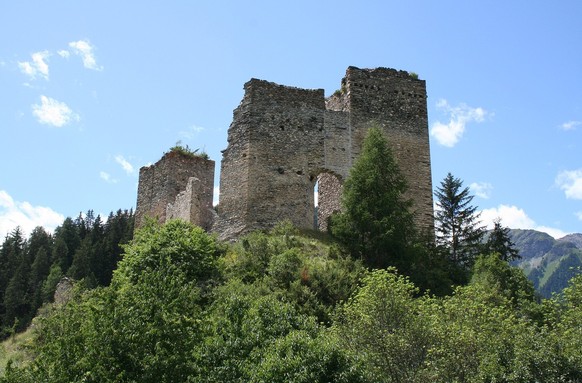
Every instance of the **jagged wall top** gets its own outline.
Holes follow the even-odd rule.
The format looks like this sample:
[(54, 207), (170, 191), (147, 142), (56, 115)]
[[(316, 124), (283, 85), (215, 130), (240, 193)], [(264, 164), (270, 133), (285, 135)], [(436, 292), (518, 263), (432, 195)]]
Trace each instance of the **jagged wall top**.
[[(225, 239), (236, 237), (255, 229), (268, 229), (283, 220), (289, 220), (299, 227), (324, 229), (327, 218), (340, 207), (341, 186), (360, 152), (367, 130), (373, 126), (380, 127), (385, 134), (409, 186), (408, 196), (413, 200), (417, 227), (431, 230), (433, 226), (433, 208), (425, 82), (406, 72), (387, 68), (361, 69), (351, 66), (342, 80), (340, 90), (326, 100), (323, 89), (302, 89), (253, 78), (244, 85), (244, 97), (234, 111), (221, 164), (220, 201), (212, 221), (212, 229)], [(162, 221), (168, 216), (185, 217), (202, 226), (210, 226), (208, 221), (211, 217), (214, 162), (182, 159), (173, 160), (165, 156), (155, 166), (141, 168), (136, 213), (137, 226), (144, 215), (158, 216)], [(314, 188), (317, 183), (319, 187), (319, 210), (315, 220)]]
[[(323, 174), (333, 174), (340, 182), (325, 182), (326, 185), (340, 185), (360, 151), (362, 142), (368, 128), (375, 125), (381, 127), (386, 134), (411, 188), (410, 194), (418, 210), (419, 226), (432, 226), (432, 187), (431, 182), (425, 83), (406, 72), (387, 68), (365, 69), (349, 67), (343, 80), (341, 93), (326, 100), (322, 89), (311, 90), (279, 85), (268, 81), (253, 79), (245, 84), (245, 96), (237, 109), (228, 132), (228, 147), (223, 153), (221, 176), (219, 219), (219, 231), (228, 230), (234, 235), (254, 229), (271, 227), (281, 219), (289, 219), (299, 227), (313, 227), (313, 190), (318, 178)], [(326, 193), (335, 199), (326, 211), (339, 209), (338, 192)]]

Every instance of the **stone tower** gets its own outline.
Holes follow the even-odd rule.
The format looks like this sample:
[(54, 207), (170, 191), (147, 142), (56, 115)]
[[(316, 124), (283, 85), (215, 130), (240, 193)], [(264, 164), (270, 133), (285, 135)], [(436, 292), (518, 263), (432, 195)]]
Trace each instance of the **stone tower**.
[(215, 165), (214, 161), (198, 156), (179, 151), (172, 150), (167, 153), (154, 165), (141, 167), (139, 177), (137, 203), (135, 217), (135, 227), (138, 228), (143, 225), (146, 216), (157, 218), (162, 223), (171, 218), (179, 218), (193, 223), (209, 231), (213, 220), (213, 212), (212, 208)]
[(314, 188), (318, 183), (319, 205), (317, 222), (320, 229), (325, 229), (328, 216), (338, 209), (342, 183), (360, 152), (363, 140), (369, 127), (378, 126), (383, 130), (409, 186), (409, 197), (413, 199), (417, 227), (430, 230), (433, 226), (433, 208), (425, 82), (406, 72), (386, 68), (364, 69), (349, 67), (338, 92), (326, 100), (323, 90), (310, 90), (278, 85), (270, 82), (254, 79), (245, 84), (243, 100), (234, 112), (234, 118), (228, 132), (228, 146), (223, 152), (220, 183), (220, 203), (214, 229), (224, 238), (231, 238), (255, 229), (269, 228), (283, 220), (289, 220), (299, 227), (314, 228)]

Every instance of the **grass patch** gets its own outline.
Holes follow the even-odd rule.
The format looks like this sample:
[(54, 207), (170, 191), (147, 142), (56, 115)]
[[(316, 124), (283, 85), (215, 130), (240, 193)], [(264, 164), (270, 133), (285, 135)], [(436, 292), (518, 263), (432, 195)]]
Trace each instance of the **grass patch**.
[(11, 359), (13, 367), (19, 367), (24, 366), (31, 362), (32, 356), (29, 350), (31, 345), (34, 340), (34, 330), (30, 327), (24, 332), (16, 334), (5, 340), (0, 345), (0, 377), (4, 376), (7, 364)]

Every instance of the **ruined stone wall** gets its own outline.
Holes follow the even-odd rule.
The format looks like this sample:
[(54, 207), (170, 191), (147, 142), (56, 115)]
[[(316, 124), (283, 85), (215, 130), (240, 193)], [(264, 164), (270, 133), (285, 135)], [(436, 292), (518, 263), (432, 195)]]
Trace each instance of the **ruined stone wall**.
[(332, 214), (341, 210), (342, 179), (332, 173), (322, 173), (318, 178), (318, 198), (319, 202), (317, 212), (317, 228), (321, 231), (326, 231), (328, 228), (328, 219)]
[(218, 208), (219, 220), (216, 226), (216, 231), (230, 230), (228, 235), (272, 227), (278, 222), (286, 219), (300, 227), (313, 227), (314, 216), (313, 201), (313, 191), (318, 170), (323, 167), (324, 116), (325, 108), (323, 90), (308, 90), (278, 85), (270, 82), (253, 79), (245, 85), (245, 96), (234, 114), (234, 119), (228, 131), (228, 148), (223, 153), (221, 172), (221, 187), (220, 204)]
[(408, 72), (385, 68), (363, 69), (348, 67), (344, 81), (352, 131), (352, 160), (358, 156), (368, 128), (375, 126), (381, 127), (386, 136), (399, 166), (407, 181), (409, 190), (407, 196), (413, 200), (417, 227), (431, 231), (433, 227), (433, 210), (432, 183), (428, 126), (426, 85), (425, 81), (414, 78)]
[(318, 179), (319, 198), (318, 223), (320, 229), (326, 229), (327, 217), (340, 208), (341, 185), (360, 152), (367, 130), (374, 125), (383, 129), (409, 185), (409, 197), (413, 199), (417, 223), (422, 228), (432, 229), (432, 193), (425, 82), (412, 77), (407, 72), (384, 68), (364, 69), (348, 67), (339, 92), (325, 100), (323, 90), (305, 90), (254, 79), (245, 84), (245, 95), (234, 116), (228, 135), (228, 146), (223, 155), (221, 177), (219, 219), (215, 229), (224, 237), (232, 237), (251, 230), (269, 228), (285, 218), (300, 227), (313, 228), (313, 187)]
[(210, 228), (212, 218), (211, 213), (213, 193), (215, 162), (201, 157), (189, 155), (175, 151), (167, 152), (155, 165), (143, 167), (140, 170), (136, 211), (135, 218), (135, 227), (139, 228), (144, 222), (146, 216), (155, 217), (162, 223), (173, 217), (179, 217), (206, 228)]
[(342, 184), (359, 154), (368, 129), (374, 126), (380, 127), (386, 136), (409, 187), (408, 197), (413, 200), (417, 227), (431, 231), (433, 227), (433, 208), (425, 82), (415, 78), (407, 72), (384, 68), (364, 69), (349, 67), (338, 92), (325, 100), (323, 89), (310, 90), (280, 85), (262, 80), (252, 79), (244, 85), (245, 95), (233, 115), (233, 121), (228, 130), (228, 146), (223, 152), (220, 181), (220, 202), (216, 212), (211, 209), (214, 171), (214, 161), (168, 153), (154, 165), (141, 169), (136, 212), (136, 227), (142, 224), (144, 215), (156, 216), (162, 222), (171, 217), (179, 217), (218, 233), (222, 239), (233, 239), (254, 229), (269, 229), (282, 220), (289, 220), (298, 227), (314, 228), (314, 186), (318, 181), (319, 205), (317, 217), (318, 229), (326, 230), (328, 217), (339, 209)]
[(177, 195), (174, 202), (167, 203), (166, 212), (166, 220), (177, 218), (181, 219), (185, 221), (195, 223), (207, 231), (211, 230), (213, 219), (212, 209), (213, 191), (212, 185), (213, 181), (208, 179), (204, 182), (196, 177), (189, 177), (187, 184), (186, 189)]

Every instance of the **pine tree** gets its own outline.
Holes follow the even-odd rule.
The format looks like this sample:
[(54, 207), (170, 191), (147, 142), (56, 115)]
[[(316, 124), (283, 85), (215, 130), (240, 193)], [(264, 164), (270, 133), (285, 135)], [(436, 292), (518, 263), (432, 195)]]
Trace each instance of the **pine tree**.
[[(66, 272), (72, 263), (75, 252), (79, 247), (81, 242), (79, 225), (74, 222), (69, 216), (64, 221), (62, 225), (56, 228), (54, 236), (55, 240), (55, 245), (59, 245), (59, 257), (61, 257), (61, 267), (64, 272)], [(66, 246), (67, 253), (63, 254), (60, 253), (64, 248), (58, 243), (62, 240)]]
[(463, 188), (463, 182), (449, 172), (435, 193), (437, 199), (435, 217), (436, 240), (438, 245), (446, 252), (449, 259), (453, 264), (463, 270), (467, 271), (471, 268), (475, 258), (482, 251), (482, 239), (485, 232), (479, 220), (479, 214), (476, 206), (471, 205), (473, 198), (468, 187)]
[(362, 258), (369, 266), (379, 268), (395, 265), (401, 272), (410, 267), (408, 256), (415, 233), (413, 217), (410, 211), (412, 202), (404, 197), (407, 186), (385, 138), (380, 129), (371, 128), (363, 144), (362, 150), (343, 186), (342, 203), (343, 211), (331, 218), (331, 233), (342, 242), (351, 251), (354, 256)]
[(485, 247), (488, 253), (496, 253), (502, 261), (510, 262), (521, 258), (519, 251), (515, 248), (515, 244), (511, 240), (508, 227), (503, 227), (499, 218), (494, 221), (494, 228), (489, 234)]
[[(13, 322), (13, 318), (8, 324), (6, 320), (6, 305), (5, 298), (8, 287), (17, 269), (21, 266), (24, 255), (25, 240), (21, 228), (17, 227), (10, 233), (6, 237), (0, 249), (0, 327), (12, 326)], [(16, 280), (15, 280), (11, 289), (10, 298), (9, 300), (14, 297)]]

